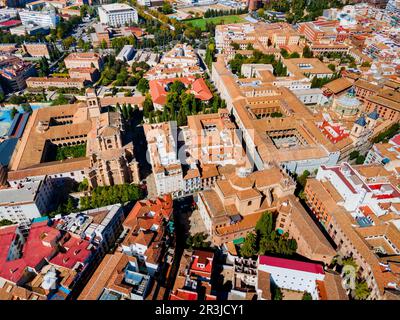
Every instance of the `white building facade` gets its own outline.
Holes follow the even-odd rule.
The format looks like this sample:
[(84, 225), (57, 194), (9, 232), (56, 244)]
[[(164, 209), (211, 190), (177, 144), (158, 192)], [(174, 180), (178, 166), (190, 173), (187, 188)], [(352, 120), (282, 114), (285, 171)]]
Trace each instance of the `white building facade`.
[(42, 11), (35, 11), (23, 10), (19, 12), (19, 14), (20, 18), (23, 25), (25, 26), (29, 25), (33, 23), (36, 25), (43, 27), (48, 27), (54, 30), (59, 22), (59, 17), (54, 10)]
[(129, 24), (133, 22), (138, 24), (138, 15), (137, 10), (126, 4), (116, 3), (114, 4), (109, 4), (101, 6), (98, 10), (99, 14), (100, 22), (107, 25), (115, 27), (122, 26)]
[(277, 287), (290, 290), (307, 292), (311, 294), (313, 300), (319, 300), (319, 295), (317, 285), (317, 281), (323, 281), (325, 277), (324, 271), (321, 265), (313, 263), (309, 263), (286, 259), (264, 256), (259, 256), (258, 265), (258, 271), (263, 271), (269, 273), (271, 278), (271, 282), (275, 284)]
[(53, 183), (50, 177), (46, 176), (39, 176), (41, 177), (28, 178), (21, 182), (15, 187), (0, 190), (0, 220), (6, 219), (15, 223), (19, 223), (24, 226), (29, 225), (32, 219), (37, 218), (46, 213), (50, 209), (53, 193)]

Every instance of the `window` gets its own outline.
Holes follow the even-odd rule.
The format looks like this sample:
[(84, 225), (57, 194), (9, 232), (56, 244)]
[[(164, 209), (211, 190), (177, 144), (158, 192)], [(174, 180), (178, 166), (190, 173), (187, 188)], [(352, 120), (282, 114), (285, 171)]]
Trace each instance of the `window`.
[(252, 205), (252, 201), (248, 201), (248, 206), (251, 206)]

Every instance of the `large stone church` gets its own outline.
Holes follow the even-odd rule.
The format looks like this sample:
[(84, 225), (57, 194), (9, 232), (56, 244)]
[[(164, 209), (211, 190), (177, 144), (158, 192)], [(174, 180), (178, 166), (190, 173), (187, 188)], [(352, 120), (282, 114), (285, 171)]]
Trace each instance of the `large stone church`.
[[(48, 175), (57, 182), (63, 183), (67, 178), (80, 182), (86, 178), (92, 187), (128, 183), (140, 183), (138, 163), (135, 158), (133, 141), (126, 141), (128, 136), (124, 126), (124, 122), (119, 112), (111, 112), (100, 105), (95, 89), (88, 89), (86, 96), (86, 102), (51, 107), (34, 110), (28, 121), (23, 134), (17, 144), (8, 167), (8, 182), (12, 187), (27, 178), (42, 175)], [(69, 157), (60, 161), (54, 158), (54, 150), (61, 148), (86, 145), (86, 155), (79, 157)]]

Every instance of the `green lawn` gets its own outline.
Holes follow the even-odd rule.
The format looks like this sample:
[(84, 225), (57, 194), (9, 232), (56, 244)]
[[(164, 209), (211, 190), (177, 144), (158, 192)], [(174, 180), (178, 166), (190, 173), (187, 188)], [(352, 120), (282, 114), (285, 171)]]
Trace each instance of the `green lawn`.
[(184, 23), (193, 25), (193, 27), (197, 27), (201, 28), (201, 30), (205, 31), (206, 29), (206, 22), (211, 22), (216, 25), (222, 24), (239, 23), (246, 21), (243, 17), (245, 17), (242, 15), (231, 15), (227, 16), (224, 16), (208, 18), (199, 18), (184, 20)]

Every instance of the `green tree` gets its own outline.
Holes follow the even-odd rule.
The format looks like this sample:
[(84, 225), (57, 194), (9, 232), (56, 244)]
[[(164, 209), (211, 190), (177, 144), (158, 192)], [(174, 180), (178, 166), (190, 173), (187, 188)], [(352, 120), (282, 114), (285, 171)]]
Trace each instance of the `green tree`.
[(85, 191), (89, 189), (89, 185), (88, 180), (89, 179), (85, 178), (82, 180), (83, 181), (79, 183), (78, 187), (78, 191), (83, 192), (81, 191)]
[(351, 152), (349, 156), (349, 159), (352, 160), (358, 158), (359, 154), (359, 151), (357, 150), (355, 150)]
[(303, 49), (303, 57), (306, 58), (312, 58), (313, 56), (312, 52), (309, 46), (307, 44)]
[(307, 170), (306, 170), (297, 178), (297, 182), (304, 188), (306, 184), (307, 179), (310, 175), (310, 172)]
[(147, 79), (143, 78), (141, 78), (138, 83), (137, 85), (137, 89), (143, 94), (147, 93), (149, 90), (149, 81)]
[(52, 101), (51, 105), (55, 106), (56, 105), (62, 105), (69, 104), (70, 101), (65, 95), (61, 93), (62, 94), (59, 94), (57, 98)]
[(245, 257), (251, 257), (255, 255), (256, 255), (257, 251), (256, 244), (256, 240), (257, 242), (256, 236), (254, 233), (250, 232), (246, 237), (244, 242), (241, 247), (240, 250), (241, 255)]
[(191, 236), (188, 237), (186, 243), (187, 247), (192, 248), (206, 248), (210, 247), (211, 244), (210, 241), (206, 241), (207, 237), (204, 233), (200, 232), (202, 233), (196, 233), (195, 235)]
[(342, 265), (345, 266), (349, 266), (353, 267), (356, 271), (358, 270), (358, 266), (354, 259), (351, 257), (349, 257), (342, 260)]
[(65, 49), (69, 49), (72, 45), (76, 43), (76, 39), (74, 37), (70, 36), (68, 36), (68, 37), (62, 40), (62, 44), (64, 48)]
[(171, 85), (169, 89), (170, 93), (177, 93), (179, 96), (186, 88), (185, 86), (181, 81), (175, 80)]
[(104, 50), (108, 48), (108, 45), (105, 39), (104, 39), (101, 41), (100, 48)]
[(12, 121), (18, 112), (18, 110), (14, 107), (13, 107), (10, 112), (10, 119), (11, 117)]
[(240, 45), (238, 43), (232, 42), (231, 45), (234, 50), (239, 50), (240, 49)]
[(15, 223), (7, 219), (3, 219), (1, 220), (0, 221), (0, 227), (5, 226), (11, 225)]
[(17, 96), (19, 95), (13, 95), (8, 99), (10, 100), (8, 100), (10, 104), (21, 105), (19, 104), (26, 103), (27, 101), (27, 100), (25, 96), (21, 95)]
[(21, 105), (24, 111), (25, 112), (32, 113), (32, 111), (33, 111), (31, 106), (29, 104), (25, 103)]
[(145, 118), (148, 118), (150, 114), (154, 109), (153, 103), (150, 95), (148, 94), (147, 94), (145, 99), (143, 103), (143, 114)]
[(275, 285), (273, 285), (271, 292), (272, 290), (272, 296), (273, 300), (281, 300), (283, 299), (283, 295), (281, 289)]
[(274, 225), (273, 216), (271, 212), (267, 211), (268, 212), (263, 213), (261, 217), (257, 222), (255, 229), (262, 237), (265, 236), (269, 236), (272, 232), (274, 229)]
[(302, 300), (313, 300), (312, 297), (312, 296), (309, 292), (305, 291), (302, 297)]
[(50, 72), (50, 68), (47, 59), (44, 57), (42, 57), (39, 62), (39, 76), (43, 77), (47, 76)]
[(363, 164), (365, 160), (365, 156), (363, 155), (359, 155), (356, 159), (356, 164)]
[(336, 71), (336, 68), (334, 64), (328, 64), (328, 68), (334, 72)]
[(168, 15), (166, 14), (170, 14), (173, 13), (173, 9), (171, 4), (167, 1), (163, 1), (162, 8), (161, 6), (161, 11), (162, 13)]
[(357, 67), (356, 63), (354, 62), (350, 62), (349, 64), (349, 68), (356, 69)]
[(368, 286), (368, 284), (364, 281), (356, 281), (354, 292), (354, 298), (357, 300), (366, 300), (369, 296), (371, 291)]

